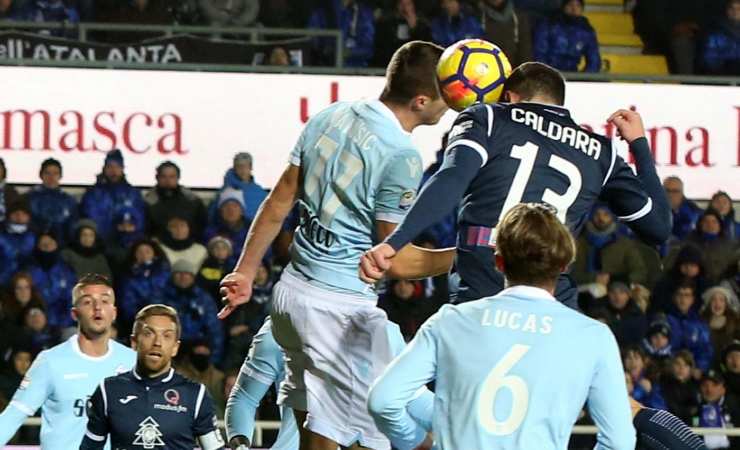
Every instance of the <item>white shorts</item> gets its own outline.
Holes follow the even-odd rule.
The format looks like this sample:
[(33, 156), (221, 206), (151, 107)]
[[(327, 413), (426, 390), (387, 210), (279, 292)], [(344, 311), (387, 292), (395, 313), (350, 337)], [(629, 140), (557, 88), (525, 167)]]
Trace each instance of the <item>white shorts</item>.
[(370, 386), (392, 359), (386, 328), (387, 318), (385, 312), (376, 307), (375, 302), (365, 297), (332, 292), (312, 285), (292, 275), (286, 270), (274, 288), (272, 309), (273, 335), (286, 354), (286, 375), (280, 389), (278, 402), (294, 409), (308, 412), (304, 427), (347, 447), (357, 442), (362, 446), (377, 450), (391, 449), (389, 441), (376, 427), (367, 410), (367, 398)]

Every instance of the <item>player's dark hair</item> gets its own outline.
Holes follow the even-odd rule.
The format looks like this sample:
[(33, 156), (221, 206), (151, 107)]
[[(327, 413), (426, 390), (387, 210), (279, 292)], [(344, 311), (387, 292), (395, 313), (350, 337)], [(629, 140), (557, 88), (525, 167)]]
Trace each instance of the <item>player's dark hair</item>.
[(565, 100), (565, 80), (559, 71), (543, 63), (537, 62), (528, 62), (522, 64), (512, 71), (504, 86), (504, 91), (509, 91), (514, 92), (520, 95), (524, 101), (530, 100), (536, 97), (544, 97), (549, 98), (555, 105), (563, 105)]
[(42, 161), (39, 172), (39, 176), (41, 176), (45, 169), (50, 166), (55, 166), (59, 168), (60, 174), (61, 175), (63, 171), (62, 166), (60, 161), (54, 158), (48, 158), (43, 161)]
[(386, 74), (386, 84), (380, 99), (386, 101), (402, 104), (406, 103), (419, 95), (424, 95), (434, 99), (440, 98), (440, 93), (436, 73), (436, 67), (444, 48), (430, 42), (420, 41), (411, 41), (400, 47), (393, 55), (387, 67)]
[(496, 229), (496, 251), (503, 259), (505, 276), (510, 285), (526, 285), (543, 287), (554, 285), (561, 272), (575, 259), (575, 243), (569, 230), (559, 221), (552, 208), (543, 204), (523, 203), (517, 205), (506, 213)]
[(145, 323), (148, 318), (154, 316), (164, 316), (170, 318), (175, 323), (177, 339), (179, 340), (181, 335), (181, 323), (177, 311), (172, 307), (162, 304), (151, 304), (143, 308), (136, 314), (132, 331), (132, 337), (136, 337), (143, 328)]
[(113, 298), (115, 299), (115, 295), (113, 291), (113, 285), (110, 279), (104, 275), (96, 273), (87, 273), (80, 278), (72, 290), (72, 303), (74, 307), (82, 294), (82, 289), (88, 286), (101, 285), (110, 288), (113, 294)]

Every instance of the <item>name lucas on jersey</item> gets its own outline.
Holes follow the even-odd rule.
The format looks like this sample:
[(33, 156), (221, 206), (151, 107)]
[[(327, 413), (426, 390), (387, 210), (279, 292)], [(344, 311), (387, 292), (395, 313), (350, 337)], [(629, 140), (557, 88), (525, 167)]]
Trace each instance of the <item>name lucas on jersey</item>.
[(601, 142), (597, 139), (592, 137), (585, 131), (571, 127), (567, 127), (550, 120), (545, 128), (545, 118), (532, 111), (526, 111), (515, 107), (511, 111), (511, 119), (515, 122), (528, 126), (543, 136), (570, 146), (595, 159), (599, 158), (602, 147)]
[(522, 313), (499, 308), (492, 313), (490, 309), (486, 309), (481, 319), (481, 326), (491, 326), (499, 328), (507, 328), (512, 330), (532, 333), (547, 334), (551, 333), (553, 320), (551, 316), (539, 316), (535, 314), (527, 314), (526, 317)]

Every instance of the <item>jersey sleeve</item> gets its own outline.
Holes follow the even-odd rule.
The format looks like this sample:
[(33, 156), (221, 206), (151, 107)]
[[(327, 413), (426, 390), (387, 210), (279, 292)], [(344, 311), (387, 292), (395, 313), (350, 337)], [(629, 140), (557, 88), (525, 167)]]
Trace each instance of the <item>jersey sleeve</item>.
[(80, 450), (100, 450), (104, 449), (109, 431), (109, 424), (107, 414), (107, 396), (105, 393), (105, 381), (103, 381), (87, 401), (86, 412), (88, 419), (86, 431), (80, 446)]
[(215, 450), (222, 449), (225, 444), (217, 425), (217, 419), (212, 399), (205, 386), (200, 383), (195, 406), (193, 428), (193, 434), (196, 438), (202, 450)]
[(303, 148), (307, 140), (306, 136), (308, 127), (305, 127), (298, 139), (289, 156), (289, 163), (296, 166), (301, 166), (302, 156), (303, 152)]
[(411, 149), (399, 151), (388, 164), (376, 194), (375, 203), (375, 216), (377, 220), (393, 223), (400, 223), (415, 199), (423, 171), (422, 161), (418, 151)]
[(486, 104), (477, 104), (465, 110), (457, 117), (448, 135), (448, 140), (447, 151), (453, 148), (461, 147), (469, 151), (477, 153), (480, 158), (480, 167), (486, 164), (490, 156), (490, 152), (488, 142), (493, 132), (493, 128), (495, 115), (494, 106)]
[(612, 171), (608, 176), (602, 189), (601, 199), (607, 202), (612, 210), (619, 219), (625, 222), (633, 221), (645, 216), (649, 213), (652, 207), (652, 201), (645, 191), (640, 180), (636, 176), (630, 167), (620, 156), (616, 155), (612, 167)]

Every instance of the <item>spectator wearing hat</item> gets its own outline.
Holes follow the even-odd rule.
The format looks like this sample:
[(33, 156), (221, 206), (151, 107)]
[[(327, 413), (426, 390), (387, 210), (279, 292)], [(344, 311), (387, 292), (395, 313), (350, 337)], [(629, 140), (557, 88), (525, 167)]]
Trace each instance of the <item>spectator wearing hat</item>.
[(60, 181), (62, 177), (62, 164), (54, 158), (48, 158), (41, 163), (39, 175), (43, 184), (33, 187), (27, 194), (28, 202), (31, 212), (32, 222), (37, 230), (52, 230), (62, 243), (69, 237), (73, 224), (78, 220), (78, 208), (77, 201), (70, 195), (60, 189)]
[(198, 270), (192, 262), (185, 260), (178, 260), (172, 267), (172, 275), (164, 288), (161, 302), (176, 309), (180, 318), (182, 331), (180, 340), (186, 345), (197, 340), (206, 339), (212, 352), (211, 360), (215, 365), (221, 362), (224, 350), (224, 334), (221, 321), (217, 317), (218, 310), (214, 299), (205, 291), (194, 283)]
[(695, 363), (692, 354), (685, 350), (677, 352), (671, 359), (669, 369), (661, 378), (662, 393), (669, 411), (678, 417), (686, 424), (691, 424), (692, 419), (698, 412), (699, 387), (698, 382), (693, 376), (695, 369)]
[(189, 223), (186, 219), (175, 215), (170, 218), (167, 224), (167, 229), (164, 235), (158, 240), (162, 249), (171, 265), (175, 262), (182, 259), (190, 261), (199, 269), (207, 256), (207, 251), (205, 246), (197, 242), (192, 234)]
[[(697, 414), (693, 419), (693, 426), (704, 428), (733, 428), (735, 424), (740, 423), (740, 411), (736, 397), (727, 392), (724, 378), (719, 371), (711, 370), (702, 377), (700, 388), (701, 398)], [(738, 448), (740, 441), (736, 438), (729, 438), (725, 435), (717, 434), (705, 435), (705, 443), (709, 449), (727, 449)]]
[(724, 232), (727, 237), (734, 240), (740, 239), (740, 223), (736, 219), (732, 200), (729, 195), (724, 191), (719, 191), (712, 195), (709, 207), (718, 213), (721, 218)]
[(735, 340), (722, 350), (720, 366), (726, 381), (726, 385), (729, 391), (737, 398), (740, 394), (740, 340)]
[(189, 189), (180, 184), (181, 171), (178, 165), (171, 161), (165, 161), (156, 168), (156, 186), (147, 192), (144, 197), (147, 208), (147, 214), (149, 221), (149, 228), (153, 236), (162, 239), (167, 233), (168, 223), (171, 218), (177, 216), (187, 221), (193, 237), (200, 238), (206, 225), (206, 211), (203, 201)]
[(250, 223), (255, 217), (258, 209), (267, 196), (267, 191), (261, 186), (254, 181), (253, 170), (253, 160), (251, 154), (246, 152), (240, 152), (235, 155), (233, 159), (233, 166), (225, 173), (223, 185), (218, 194), (209, 214), (212, 222), (217, 217), (221, 202), (220, 201), (221, 195), (228, 190), (236, 190), (241, 192), (242, 196), (241, 206), (244, 217)]
[(638, 347), (634, 346), (625, 348), (623, 355), (623, 363), (626, 373), (630, 376), (633, 386), (632, 397), (637, 401), (647, 407), (659, 409), (666, 409), (665, 401), (662, 396), (661, 388), (656, 379), (657, 377), (650, 358)]
[(481, 23), (474, 15), (465, 10), (461, 4), (460, 0), (439, 0), (440, 14), (432, 19), (431, 25), (433, 42), (445, 47), (449, 46), (460, 40), (475, 38), (483, 38), (484, 32)]
[(740, 338), (740, 303), (736, 295), (729, 289), (719, 286), (714, 286), (703, 293), (702, 298), (703, 302), (700, 312), (702, 318), (708, 326), (710, 330), (713, 348), (718, 351), (724, 348), (735, 340)]
[(244, 198), (241, 191), (231, 188), (227, 188), (221, 192), (217, 200), (217, 209), (218, 213), (215, 220), (209, 225), (204, 234), (205, 240), (208, 241), (215, 236), (223, 236), (230, 240), (233, 248), (237, 254), (243, 246), (251, 222), (244, 218)]
[[(18, 266), (22, 266), (28, 263), (32, 256), (35, 245), (36, 237), (34, 233), (31, 229), (31, 212), (27, 202), (24, 198), (19, 198), (8, 206), (6, 213), (6, 219), (2, 231), (0, 231), (0, 240), (13, 248), (13, 254), (12, 259)], [(9, 259), (4, 262), (9, 265), (12, 261)]]
[(156, 241), (146, 238), (132, 243), (127, 256), (126, 263), (127, 268), (120, 286), (120, 298), (118, 302), (118, 320), (121, 327), (121, 335), (128, 335), (137, 312), (143, 307), (149, 304), (160, 302), (166, 285), (171, 275), (170, 267), (162, 250)]
[(710, 286), (705, 276), (703, 257), (700, 249), (693, 245), (685, 245), (679, 252), (672, 265), (666, 265), (671, 268), (657, 281), (652, 293), (650, 308), (650, 314), (661, 313), (675, 312), (675, 306), (673, 302), (673, 295), (678, 286), (688, 284), (692, 285), (697, 296), (694, 308), (698, 310), (699, 304), (698, 299), (701, 294)]
[(6, 321), (14, 326), (18, 326), (22, 325), (23, 319), (22, 314), (24, 309), (29, 306), (36, 306), (41, 308), (45, 308), (45, 303), (33, 283), (33, 279), (28, 272), (21, 271), (15, 273), (11, 279), (8, 287), (3, 293), (0, 306), (0, 310)]
[(543, 62), (563, 71), (579, 71), (579, 66), (582, 58), (585, 58), (586, 62), (583, 72), (599, 72), (601, 68), (601, 59), (596, 34), (588, 19), (583, 15), (584, 5), (584, 0), (564, 0), (559, 14), (539, 22), (535, 29), (534, 40), (534, 59)]
[(223, 419), (225, 407), (224, 384), (225, 377), (223, 372), (215, 367), (212, 361), (212, 354), (208, 340), (201, 339), (193, 342), (186, 351), (185, 357), (176, 365), (176, 370), (183, 375), (192, 380), (205, 385), (208, 392), (212, 397), (218, 418)]
[(671, 345), (674, 351), (686, 349), (690, 351), (694, 357), (698, 369), (704, 374), (708, 370), (714, 355), (709, 328), (701, 319), (695, 309), (692, 307), (695, 301), (695, 295), (693, 286), (689, 284), (679, 285), (674, 294), (675, 311), (668, 314), (667, 318), (671, 331)]
[(14, 203), (20, 199), (20, 196), (15, 187), (7, 183), (7, 172), (4, 160), (0, 157), (0, 223), (4, 222), (8, 214), (7, 209)]
[(658, 315), (649, 325), (645, 337), (641, 343), (641, 347), (645, 353), (657, 364), (662, 367), (673, 355), (670, 338), (671, 332), (670, 326), (666, 320), (664, 315)]
[(73, 268), (66, 263), (61, 256), (59, 242), (55, 235), (49, 232), (44, 232), (38, 235), (33, 263), (27, 268), (47, 307), (48, 321), (50, 325), (61, 329), (74, 327), (74, 322), (70, 313), (72, 299), (71, 292), (78, 279)]
[(230, 241), (222, 236), (215, 236), (208, 241), (208, 256), (200, 268), (197, 279), (198, 284), (215, 299), (220, 299), (219, 284), (222, 278), (232, 270), (234, 265), (233, 254), (233, 249)]
[[(145, 205), (139, 190), (129, 184), (125, 177), (123, 155), (118, 149), (107, 152), (102, 172), (97, 178), (96, 184), (88, 189), (82, 197), (80, 208), (82, 216), (92, 219), (98, 225), (98, 234), (106, 242), (110, 241), (115, 235), (115, 229), (113, 225), (113, 221), (119, 211), (125, 208), (133, 208), (141, 213), (134, 219), (145, 218)], [(137, 229), (143, 229), (146, 223), (143, 219), (141, 223), (137, 224)]]
[(609, 286), (605, 311), (607, 324), (614, 334), (620, 346), (639, 344), (646, 332), (648, 327), (647, 319), (645, 315), (635, 303), (632, 298), (629, 286), (622, 282), (612, 282)]
[(701, 208), (692, 201), (686, 198), (684, 194), (684, 186), (682, 180), (676, 176), (669, 176), (663, 180), (664, 189), (667, 195), (672, 211), (673, 223), (672, 236), (675, 240), (682, 241), (694, 228), (702, 212)]
[(109, 279), (113, 279), (113, 275), (107, 259), (103, 252), (103, 247), (97, 234), (97, 226), (92, 220), (86, 219), (81, 219), (77, 224), (75, 228), (74, 236), (68, 247), (61, 251), (61, 255), (65, 262), (73, 268), (78, 278), (90, 273), (94, 273), (103, 275)]
[(686, 239), (687, 245), (693, 244), (702, 251), (704, 265), (707, 279), (713, 283), (718, 283), (736, 257), (737, 242), (727, 237), (724, 230), (724, 224), (721, 215), (716, 211), (710, 208), (705, 211), (700, 217), (695, 230), (691, 232)]

